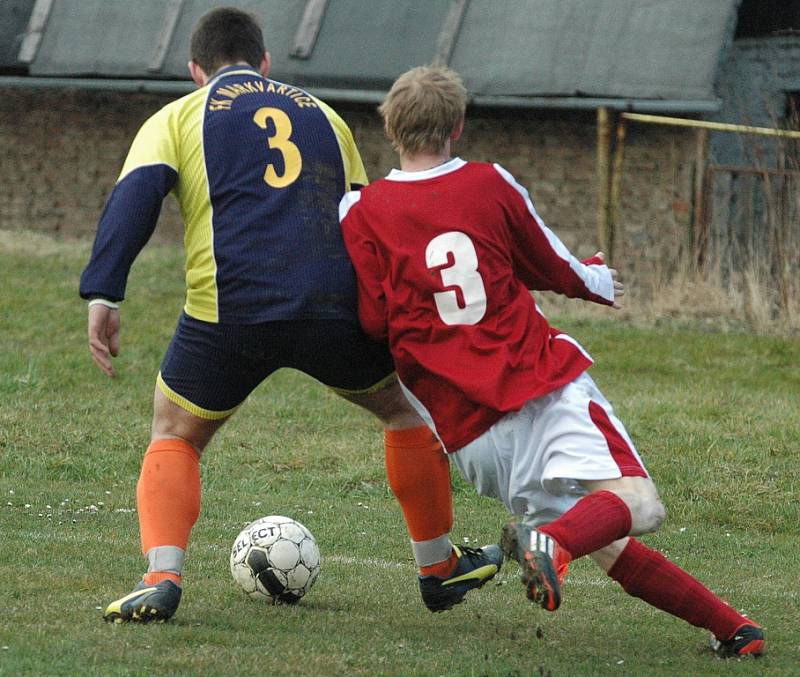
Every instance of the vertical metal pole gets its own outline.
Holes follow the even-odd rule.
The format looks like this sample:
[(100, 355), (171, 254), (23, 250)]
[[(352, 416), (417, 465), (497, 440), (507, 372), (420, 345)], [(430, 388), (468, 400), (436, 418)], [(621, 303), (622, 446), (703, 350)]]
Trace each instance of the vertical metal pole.
[(610, 184), (610, 193), (607, 235), (608, 239), (606, 252), (608, 261), (614, 261), (614, 251), (617, 239), (617, 232), (623, 162), (624, 156), (626, 132), (626, 120), (619, 116), (616, 126), (616, 137), (614, 147)]
[(596, 166), (598, 197), (597, 204), (597, 235), (598, 245), (602, 251), (608, 253), (609, 235), (610, 176), (611, 140), (611, 131), (609, 110), (605, 107), (599, 107), (597, 111), (597, 161)]
[(693, 257), (698, 267), (702, 267), (706, 256), (709, 236), (706, 209), (706, 172), (708, 156), (708, 130), (700, 128), (696, 130), (695, 149), (694, 194), (694, 202), (692, 223), (694, 232)]

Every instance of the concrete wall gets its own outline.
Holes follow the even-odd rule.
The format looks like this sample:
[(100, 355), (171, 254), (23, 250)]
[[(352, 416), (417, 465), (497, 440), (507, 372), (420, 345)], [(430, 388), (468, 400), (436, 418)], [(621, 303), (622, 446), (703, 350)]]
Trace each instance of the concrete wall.
[[(722, 66), (716, 90), (724, 104), (715, 118), (719, 121), (768, 127), (784, 126), (786, 91), (800, 92), (800, 35), (786, 35), (767, 37), (748, 38), (735, 40)], [(714, 133), (711, 138), (712, 160), (718, 164), (757, 166), (775, 166), (776, 160), (785, 144), (775, 139), (726, 133)]]
[[(0, 229), (30, 229), (67, 237), (92, 237), (107, 195), (117, 178), (131, 139), (142, 122), (173, 97), (160, 95), (49, 89), (0, 89)], [(500, 162), (531, 192), (539, 214), (576, 254), (587, 257), (596, 251), (596, 194), (595, 169), (596, 129), (594, 113), (511, 111), (490, 111), (483, 109), (470, 112), (464, 136), (453, 151), (467, 159)], [(690, 215), (692, 134), (682, 129), (629, 124), (621, 196), (619, 245), (614, 255), (621, 268), (672, 258), (686, 234)], [(335, 106), (352, 127), (370, 177), (380, 177), (396, 164), (394, 153), (384, 139), (374, 107)], [(181, 223), (174, 199), (168, 198), (154, 239), (180, 239)]]

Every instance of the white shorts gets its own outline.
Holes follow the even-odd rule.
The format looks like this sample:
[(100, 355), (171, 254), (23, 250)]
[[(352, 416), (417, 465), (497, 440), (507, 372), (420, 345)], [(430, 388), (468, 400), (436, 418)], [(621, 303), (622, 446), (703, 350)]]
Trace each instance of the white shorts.
[(476, 487), (479, 494), (500, 499), (512, 514), (524, 516), (524, 521), (534, 526), (550, 522), (568, 510), (586, 493), (577, 480), (594, 480), (615, 479), (624, 476), (649, 477), (640, 457), (621, 422), (614, 416), (612, 408), (588, 374), (584, 373), (572, 382), (548, 395), (528, 401), (521, 410), (506, 415), (481, 436), (449, 456), (464, 478)]

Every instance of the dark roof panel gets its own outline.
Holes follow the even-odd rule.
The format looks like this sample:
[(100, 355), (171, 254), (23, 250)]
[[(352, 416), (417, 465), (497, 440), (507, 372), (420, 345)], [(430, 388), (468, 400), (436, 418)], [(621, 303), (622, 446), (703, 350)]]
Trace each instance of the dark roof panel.
[(129, 77), (147, 76), (148, 64), (157, 45), (166, 4), (157, 0), (140, 0), (136, 2), (121, 2), (117, 0), (83, 0), (79, 3), (55, 0), (52, 5), (40, 46), (30, 69), (32, 75), (95, 75)]
[[(697, 101), (714, 99), (713, 86), (722, 53), (732, 36), (738, 0), (501, 0), (469, 0), (449, 63), (463, 75), (471, 95), (490, 97), (595, 97)], [(273, 58), (273, 77), (313, 89), (386, 90), (396, 76), (410, 67), (431, 62), (436, 53), (438, 39), (451, 9), (460, 3), (449, 0), (328, 0), (315, 46), (307, 60), (290, 56), (307, 0), (227, 0), (262, 17), (267, 47)], [(38, 53), (30, 68), (31, 75), (186, 79), (190, 29), (201, 15), (219, 3), (212, 0), (136, 0), (54, 0)], [(178, 5), (180, 12), (163, 58), (157, 58), (159, 41), (170, 11)]]
[(502, 3), (471, 2), (451, 60), (452, 67), (465, 74), (472, 93), (486, 95), (587, 96), (700, 99), (713, 97), (713, 83), (722, 48), (729, 37), (737, 0), (597, 0), (588, 3), (578, 0), (508, 0)]
[[(239, 7), (256, 15), (262, 25), (267, 50), (271, 55), (273, 62), (273, 76), (278, 77), (275, 73), (276, 66), (288, 60), (288, 53), (292, 46), (295, 33), (301, 19), (306, 0), (261, 0), (248, 2), (227, 2), (223, 4)], [(184, 3), (164, 65), (159, 75), (176, 79), (188, 78), (187, 64), (189, 57), (189, 50), (191, 30), (198, 19), (209, 10), (221, 4), (218, 0), (190, 0)]]
[[(320, 33), (310, 59), (303, 60), (287, 57), (288, 51), (282, 50), (273, 55), (274, 61), (273, 71), (276, 78), (294, 81), (301, 85), (336, 86), (352, 89), (387, 89), (398, 75), (411, 67), (431, 62), (435, 54), (436, 41), (450, 2), (423, 0), (370, 0), (367, 4), (362, 0), (330, 0), (325, 13)], [(273, 40), (271, 31), (266, 39)]]

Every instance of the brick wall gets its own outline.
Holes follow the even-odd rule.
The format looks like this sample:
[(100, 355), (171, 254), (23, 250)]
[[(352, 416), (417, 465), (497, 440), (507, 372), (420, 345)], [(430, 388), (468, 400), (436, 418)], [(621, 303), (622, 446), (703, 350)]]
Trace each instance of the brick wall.
[[(162, 95), (50, 89), (3, 89), (0, 98), (0, 229), (33, 229), (65, 237), (91, 237), (106, 198), (120, 170), (130, 141), (143, 120), (174, 97)], [(463, 138), (454, 146), (454, 152), (468, 159), (499, 162), (531, 191), (538, 213), (577, 255), (591, 255), (597, 248), (595, 233), (596, 194), (595, 171), (596, 130), (594, 113), (480, 110), (471, 111)], [(690, 215), (692, 136), (687, 130), (630, 124), (626, 146), (619, 218), (617, 260), (625, 258), (626, 264), (673, 256), (677, 243), (684, 238)], [(380, 177), (396, 164), (394, 153), (384, 139), (374, 107), (336, 105), (353, 130), (370, 177)], [(166, 201), (154, 239), (161, 240), (180, 239), (180, 216), (173, 198)]]

